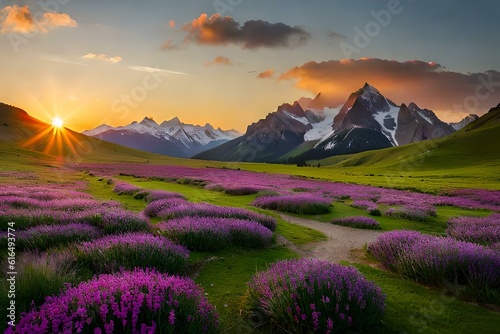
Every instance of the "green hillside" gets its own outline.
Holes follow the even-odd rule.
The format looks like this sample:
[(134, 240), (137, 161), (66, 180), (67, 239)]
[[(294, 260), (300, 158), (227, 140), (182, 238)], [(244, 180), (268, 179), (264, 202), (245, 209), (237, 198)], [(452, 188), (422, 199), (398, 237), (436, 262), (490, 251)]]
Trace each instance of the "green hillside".
[(500, 189), (500, 152), (497, 148), (500, 137), (500, 108), (493, 109), (488, 113), (462, 130), (449, 137), (438, 140), (421, 142), (404, 146), (360, 153), (352, 155), (336, 156), (319, 161), (308, 161), (313, 166), (320, 164), (322, 168), (312, 167), (299, 167), (294, 164), (289, 165), (256, 163), (222, 162), (174, 158), (148, 153), (87, 137), (68, 129), (64, 130), (72, 140), (68, 142), (63, 141), (59, 149), (50, 138), (55, 135), (51, 131), (39, 136), (49, 125), (36, 120), (20, 109), (0, 104), (0, 114), (3, 126), (0, 136), (0, 155), (2, 170), (31, 170), (37, 166), (60, 167), (67, 163), (138, 163), (178, 165), (203, 168), (208, 167), (228, 168), (270, 173), (295, 175), (305, 177), (386, 187), (406, 188), (436, 193), (444, 188), (471, 188)]

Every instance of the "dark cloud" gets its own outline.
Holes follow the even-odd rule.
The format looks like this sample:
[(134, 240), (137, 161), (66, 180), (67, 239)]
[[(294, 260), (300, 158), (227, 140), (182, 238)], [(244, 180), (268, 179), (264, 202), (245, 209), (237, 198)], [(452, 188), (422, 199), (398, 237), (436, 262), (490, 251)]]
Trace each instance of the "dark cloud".
[(311, 35), (301, 27), (287, 25), (283, 23), (272, 23), (261, 20), (252, 20), (241, 24), (237, 22), (230, 17), (225, 17), (215, 14), (210, 17), (206, 14), (201, 14), (198, 18), (189, 23), (184, 25), (183, 29), (187, 34), (182, 44), (191, 43), (213, 45), (226, 45), (231, 44), (240, 45), (244, 48), (251, 49), (263, 47), (269, 48), (288, 47), (292, 47), (300, 45), (306, 42)]
[(415, 102), (423, 107), (443, 112), (445, 117), (452, 118), (453, 114), (482, 113), (497, 104), (500, 99), (500, 72), (494, 70), (481, 73), (465, 74), (446, 70), (437, 63), (414, 60), (403, 62), (393, 61), (374, 58), (366, 58), (357, 60), (333, 60), (322, 62), (309, 62), (293, 68), (281, 75), (280, 80), (294, 80), (298, 87), (309, 91), (315, 94), (321, 92), (327, 95), (332, 105), (339, 105), (345, 101), (347, 96), (367, 82), (378, 88), (385, 96), (392, 99), (397, 103), (404, 103)]

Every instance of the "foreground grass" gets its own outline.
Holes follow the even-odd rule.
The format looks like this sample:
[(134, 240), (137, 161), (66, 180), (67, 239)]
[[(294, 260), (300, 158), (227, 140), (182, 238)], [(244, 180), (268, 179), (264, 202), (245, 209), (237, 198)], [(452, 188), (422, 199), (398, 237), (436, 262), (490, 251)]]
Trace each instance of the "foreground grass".
[(451, 334), (464, 333), (500, 333), (500, 313), (492, 311), (480, 306), (459, 300), (459, 292), (455, 292), (445, 289), (431, 289), (408, 280), (403, 279), (395, 274), (377, 269), (367, 265), (359, 264), (352, 264), (362, 272), (366, 278), (375, 281), (387, 295), (386, 303), (387, 307), (383, 320), (384, 324), (381, 333), (432, 333), (441, 334), (447, 333)]

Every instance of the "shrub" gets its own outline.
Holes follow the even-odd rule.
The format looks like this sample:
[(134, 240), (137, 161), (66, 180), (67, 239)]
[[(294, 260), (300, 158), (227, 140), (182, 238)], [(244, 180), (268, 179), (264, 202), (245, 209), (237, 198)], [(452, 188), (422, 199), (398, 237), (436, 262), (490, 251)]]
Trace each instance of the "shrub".
[(314, 332), (323, 333), (372, 332), (380, 323), (385, 307), (385, 296), (380, 289), (372, 282), (368, 281), (353, 267), (347, 267), (321, 260), (311, 259), (296, 259), (273, 263), (267, 271), (255, 274), (249, 283), (250, 297), (260, 310), (273, 321), (285, 327), (287, 331), (297, 333), (310, 333)]
[(175, 244), (165, 237), (144, 233), (130, 233), (127, 234), (105, 237), (92, 242), (86, 242), (76, 246), (76, 252), (78, 259), (82, 264), (96, 272), (101, 273), (111, 273), (120, 270), (120, 268), (133, 269), (137, 267), (146, 268), (155, 268), (159, 271), (174, 274), (179, 274), (184, 272), (186, 268), (189, 252), (186, 248)]
[(374, 219), (369, 217), (361, 216), (354, 216), (352, 217), (347, 217), (334, 219), (332, 222), (333, 224), (358, 228), (369, 229), (376, 229), (380, 228), (380, 224)]
[(114, 187), (113, 191), (119, 195), (133, 195), (138, 192), (142, 190), (143, 189), (139, 187), (125, 182), (120, 182)]
[(355, 200), (351, 205), (351, 207), (360, 209), (365, 210), (370, 210), (375, 209), (377, 208), (377, 204), (371, 201), (367, 200)]
[(145, 210), (146, 214), (160, 217), (164, 219), (168, 219), (184, 217), (201, 217), (224, 218), (239, 219), (253, 221), (262, 225), (272, 231), (276, 230), (276, 220), (272, 217), (241, 208), (228, 207), (212, 205), (205, 203), (195, 203), (178, 201), (174, 199), (175, 200), (160, 200), (152, 202)]
[(134, 197), (136, 199), (143, 199), (147, 202), (145, 203), (150, 203), (156, 200), (163, 199), (169, 199), (173, 198), (186, 199), (185, 196), (179, 193), (161, 190), (142, 190), (135, 194)]
[(167, 209), (182, 206), (186, 206), (190, 203), (183, 199), (179, 198), (162, 198), (150, 202), (144, 210), (144, 214), (149, 217), (158, 217), (159, 213)]
[(329, 213), (331, 210), (331, 201), (326, 198), (309, 194), (300, 194), (296, 195), (273, 196), (265, 197), (260, 197), (255, 200), (252, 205), (260, 208), (298, 214), (320, 214)]
[(430, 284), (441, 285), (449, 281), (468, 286), (468, 293), (481, 300), (500, 303), (500, 253), (476, 244), (458, 241), (451, 238), (431, 236), (409, 231), (393, 231), (383, 234), (367, 249), (388, 268), (410, 278)]
[(80, 223), (73, 223), (65, 225), (42, 225), (33, 227), (23, 231), (19, 231), (17, 235), (17, 245), (22, 248), (45, 250), (51, 247), (59, 245), (67, 245), (73, 242), (88, 241), (92, 240), (100, 236), (101, 232), (95, 227), (88, 224)]
[(460, 217), (451, 219), (448, 223), (448, 227), (446, 231), (447, 235), (461, 241), (467, 241), (485, 245), (489, 245), (500, 242), (500, 214), (495, 214), (488, 217)]
[(256, 222), (226, 218), (200, 217), (182, 217), (163, 222), (157, 225), (162, 232), (170, 238), (192, 250), (205, 251), (220, 249), (231, 246), (239, 246), (253, 248), (265, 247), (271, 244), (272, 238), (272, 232), (268, 229)]
[(412, 205), (406, 205), (402, 207), (388, 209), (385, 214), (391, 217), (396, 217), (413, 221), (426, 221), (430, 217), (436, 217), (436, 211), (434, 206), (428, 205), (418, 205), (414, 204)]
[(214, 308), (203, 295), (203, 291), (190, 279), (165, 275), (152, 270), (136, 270), (132, 272), (123, 272), (113, 275), (102, 275), (68, 290), (58, 296), (47, 298), (46, 302), (37, 310), (30, 311), (22, 316), (15, 328), (9, 328), (8, 333), (134, 333), (215, 333), (218, 325), (218, 316)]
[(114, 209), (106, 212), (101, 215), (100, 219), (97, 219), (97, 225), (103, 229), (106, 234), (119, 234), (133, 232), (145, 232), (150, 231), (150, 227), (148, 221), (144, 215), (120, 209)]

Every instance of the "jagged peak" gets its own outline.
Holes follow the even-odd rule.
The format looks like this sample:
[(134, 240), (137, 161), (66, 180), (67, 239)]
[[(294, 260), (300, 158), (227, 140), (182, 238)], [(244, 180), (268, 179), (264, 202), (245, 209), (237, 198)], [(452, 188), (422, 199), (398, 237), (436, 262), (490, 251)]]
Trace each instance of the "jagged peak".
[(149, 124), (158, 125), (155, 120), (151, 117), (147, 117), (147, 115), (140, 123), (145, 125)]
[(288, 103), (285, 103), (278, 107), (277, 111), (279, 112), (282, 111), (286, 111), (291, 113), (299, 117), (305, 117), (305, 113), (303, 109), (298, 102), (299, 101), (295, 101), (292, 106)]
[(163, 127), (168, 126), (180, 126), (183, 124), (177, 116), (167, 121), (162, 122), (161, 126)]
[(367, 82), (366, 81), (362, 88), (359, 89), (357, 93), (360, 95), (366, 93), (371, 94), (375, 94), (380, 95), (380, 91), (375, 87), (371, 85)]

